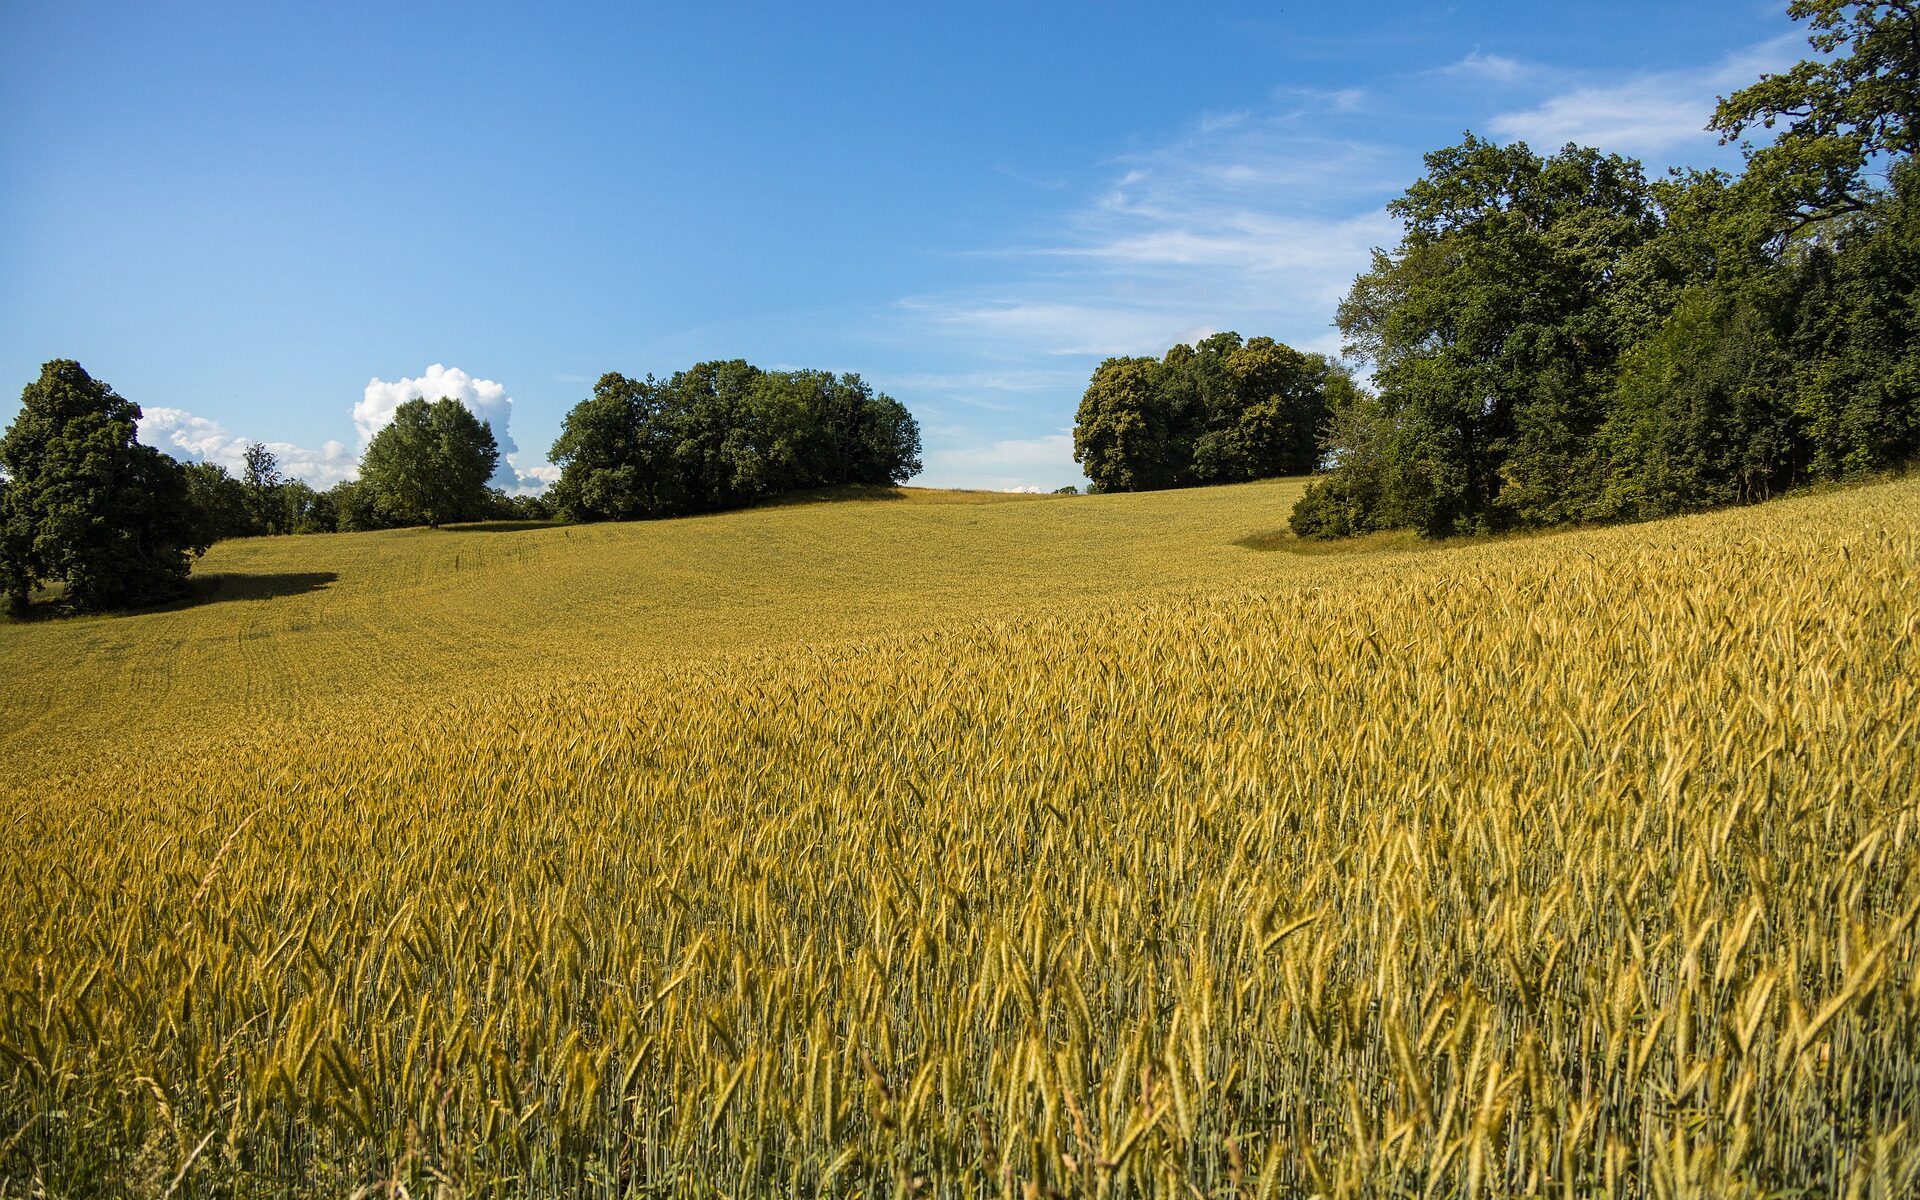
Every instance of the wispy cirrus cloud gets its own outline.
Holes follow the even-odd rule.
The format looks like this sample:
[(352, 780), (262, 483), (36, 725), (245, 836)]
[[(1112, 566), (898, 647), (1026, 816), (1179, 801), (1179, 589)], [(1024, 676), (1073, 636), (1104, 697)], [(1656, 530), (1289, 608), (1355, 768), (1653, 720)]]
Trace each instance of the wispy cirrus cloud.
[(1676, 150), (1712, 148), (1718, 137), (1705, 129), (1719, 97), (1757, 80), (1762, 74), (1782, 71), (1805, 54), (1805, 41), (1798, 33), (1778, 37), (1700, 68), (1639, 74), (1626, 78), (1584, 83), (1550, 96), (1532, 108), (1497, 113), (1487, 124), (1492, 133), (1502, 138), (1525, 140), (1539, 149), (1553, 149), (1570, 142), (1664, 163)]
[(1055, 487), (1082, 481), (1068, 429), (1092, 368), (1109, 355), (1153, 355), (1224, 329), (1278, 338), (1302, 349), (1338, 352), (1332, 310), (1377, 245), (1394, 241), (1399, 227), (1383, 213), (1384, 202), (1404, 186), (1405, 156), (1365, 136), (1341, 137), (1335, 129), (1364, 98), (1356, 88), (1349, 92), (1276, 94), (1271, 109), (1202, 114), (1171, 138), (1108, 159), (1024, 239), (960, 256), (991, 281), (902, 297), (886, 319), (901, 338), (942, 350), (945, 368), (914, 379), (880, 381), (912, 397), (924, 416), (926, 484), (1002, 489)]
[(1325, 342), (1333, 306), (1367, 262), (1370, 250), (1398, 233), (1380, 207), (1401, 185), (1391, 149), (1362, 139), (1328, 136), (1290, 114), (1202, 116), (1176, 140), (1110, 160), (1108, 178), (1030, 242), (978, 253), (1009, 265), (1000, 283), (902, 299), (900, 317), (949, 339), (972, 342), (1000, 354), (1090, 358), (1158, 352), (1225, 327), (1276, 336), (1294, 343)]
[(1517, 58), (1482, 51), (1477, 47), (1459, 60), (1439, 69), (1438, 75), (1470, 78), (1505, 84), (1517, 83), (1536, 76), (1540, 69)]
[[(1396, 243), (1403, 228), (1385, 209), (1421, 172), (1421, 154), (1471, 128), (1550, 151), (1570, 140), (1642, 157), (1652, 166), (1709, 164), (1732, 157), (1704, 127), (1718, 97), (1794, 61), (1804, 46), (1794, 33), (1690, 69), (1653, 72), (1570, 70), (1481, 47), (1423, 71), (1360, 79), (1350, 88), (1277, 87), (1258, 106), (1197, 114), (1185, 129), (1106, 160), (1060, 191), (1057, 211), (1005, 244), (962, 254), (975, 282), (901, 298), (885, 320), (918, 345), (938, 346), (947, 359), (928, 423), (928, 482), (1015, 487), (1025, 474), (999, 462), (1070, 463), (1069, 443), (1045, 431), (1068, 426), (1091, 368), (1109, 355), (1155, 354), (1221, 329), (1273, 336), (1306, 351), (1340, 352), (1332, 314), (1376, 248)], [(1058, 372), (1058, 382), (1011, 390), (990, 381), (1021, 372)], [(1023, 423), (1000, 418), (995, 437), (966, 415), (971, 408), (1026, 415)]]

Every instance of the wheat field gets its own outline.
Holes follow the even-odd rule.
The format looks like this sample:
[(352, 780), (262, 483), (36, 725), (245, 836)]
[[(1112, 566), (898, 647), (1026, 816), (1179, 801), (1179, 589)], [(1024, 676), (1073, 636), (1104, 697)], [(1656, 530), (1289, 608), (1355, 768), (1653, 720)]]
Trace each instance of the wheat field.
[(205, 559), (206, 603), (128, 617), (0, 626), (0, 1196), (1914, 1196), (1920, 1175), (1920, 481), (1908, 480), (1656, 524), (1441, 548), (1388, 542), (1307, 555), (1277, 536), (1298, 481), (1155, 495), (1019, 499), (918, 494), (641, 525), (340, 535), (222, 543)]

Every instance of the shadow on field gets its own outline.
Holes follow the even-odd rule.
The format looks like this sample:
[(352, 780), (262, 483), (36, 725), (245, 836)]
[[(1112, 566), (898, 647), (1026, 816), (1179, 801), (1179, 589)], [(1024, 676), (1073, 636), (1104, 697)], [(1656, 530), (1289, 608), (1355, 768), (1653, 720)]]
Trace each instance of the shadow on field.
[(896, 501), (908, 499), (903, 488), (872, 485), (849, 484), (825, 488), (804, 490), (779, 494), (765, 498), (749, 506), (753, 508), (767, 508), (830, 503), (868, 501)]
[[(175, 599), (152, 604), (143, 604), (91, 614), (106, 618), (176, 611), (226, 601), (264, 600), (282, 596), (302, 595), (325, 589), (339, 578), (336, 572), (239, 573), (230, 572), (190, 577), (188, 594)], [(66, 602), (62, 585), (37, 590), (25, 613), (8, 613), (4, 619), (12, 623), (50, 621), (79, 615)]]
[[(506, 520), (477, 523), (448, 525), (443, 527), (444, 531), (462, 533), (507, 533), (563, 527), (567, 523), (558, 521), (520, 520)], [(429, 531), (421, 529), (423, 533)]]
[(338, 579), (337, 572), (248, 573), (226, 572), (192, 579), (192, 594), (171, 604), (158, 606), (159, 610), (171, 610), (229, 601), (247, 601), (308, 594), (325, 589)]

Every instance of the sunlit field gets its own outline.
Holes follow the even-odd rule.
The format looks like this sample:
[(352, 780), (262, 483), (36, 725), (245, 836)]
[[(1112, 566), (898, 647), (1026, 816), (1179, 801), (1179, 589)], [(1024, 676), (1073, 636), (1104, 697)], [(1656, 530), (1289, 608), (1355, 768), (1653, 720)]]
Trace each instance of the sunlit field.
[(0, 624), (0, 1196), (1302, 1195), (1913, 1196), (1920, 1179), (1920, 481), (1896, 482), (1653, 524), (1439, 547), (1398, 540), (1308, 554), (1282, 534), (1299, 480), (1172, 493), (1066, 498), (917, 493), (642, 524), (321, 535), (221, 543), (198, 565), (199, 603), (131, 616)]

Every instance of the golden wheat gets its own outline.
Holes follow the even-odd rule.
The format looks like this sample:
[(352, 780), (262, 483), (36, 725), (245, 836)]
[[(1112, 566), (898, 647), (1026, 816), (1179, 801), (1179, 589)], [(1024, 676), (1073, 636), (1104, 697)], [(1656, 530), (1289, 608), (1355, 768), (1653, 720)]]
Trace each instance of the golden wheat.
[[(1268, 528), (1284, 487), (1002, 506), (842, 505), (618, 529), (284, 541), (222, 552), (360, 564), (309, 595), (5, 631), (19, 713), (38, 697), (70, 714), (13, 725), (0, 854), (0, 1195), (1630, 1195), (1912, 1194), (1920, 1184), (1920, 484), (1897, 483), (1677, 522), (1442, 550), (1303, 556), (1233, 546)], [(91, 692), (91, 718), (51, 674), (57, 646), (135, 637), (142, 621), (174, 640), (153, 664), (74, 654), (65, 685)], [(292, 666), (215, 671), (210, 645), (263, 627)], [(195, 711), (134, 711), (146, 693)], [(1132, 532), (1143, 512), (1172, 514), (1156, 533)]]

